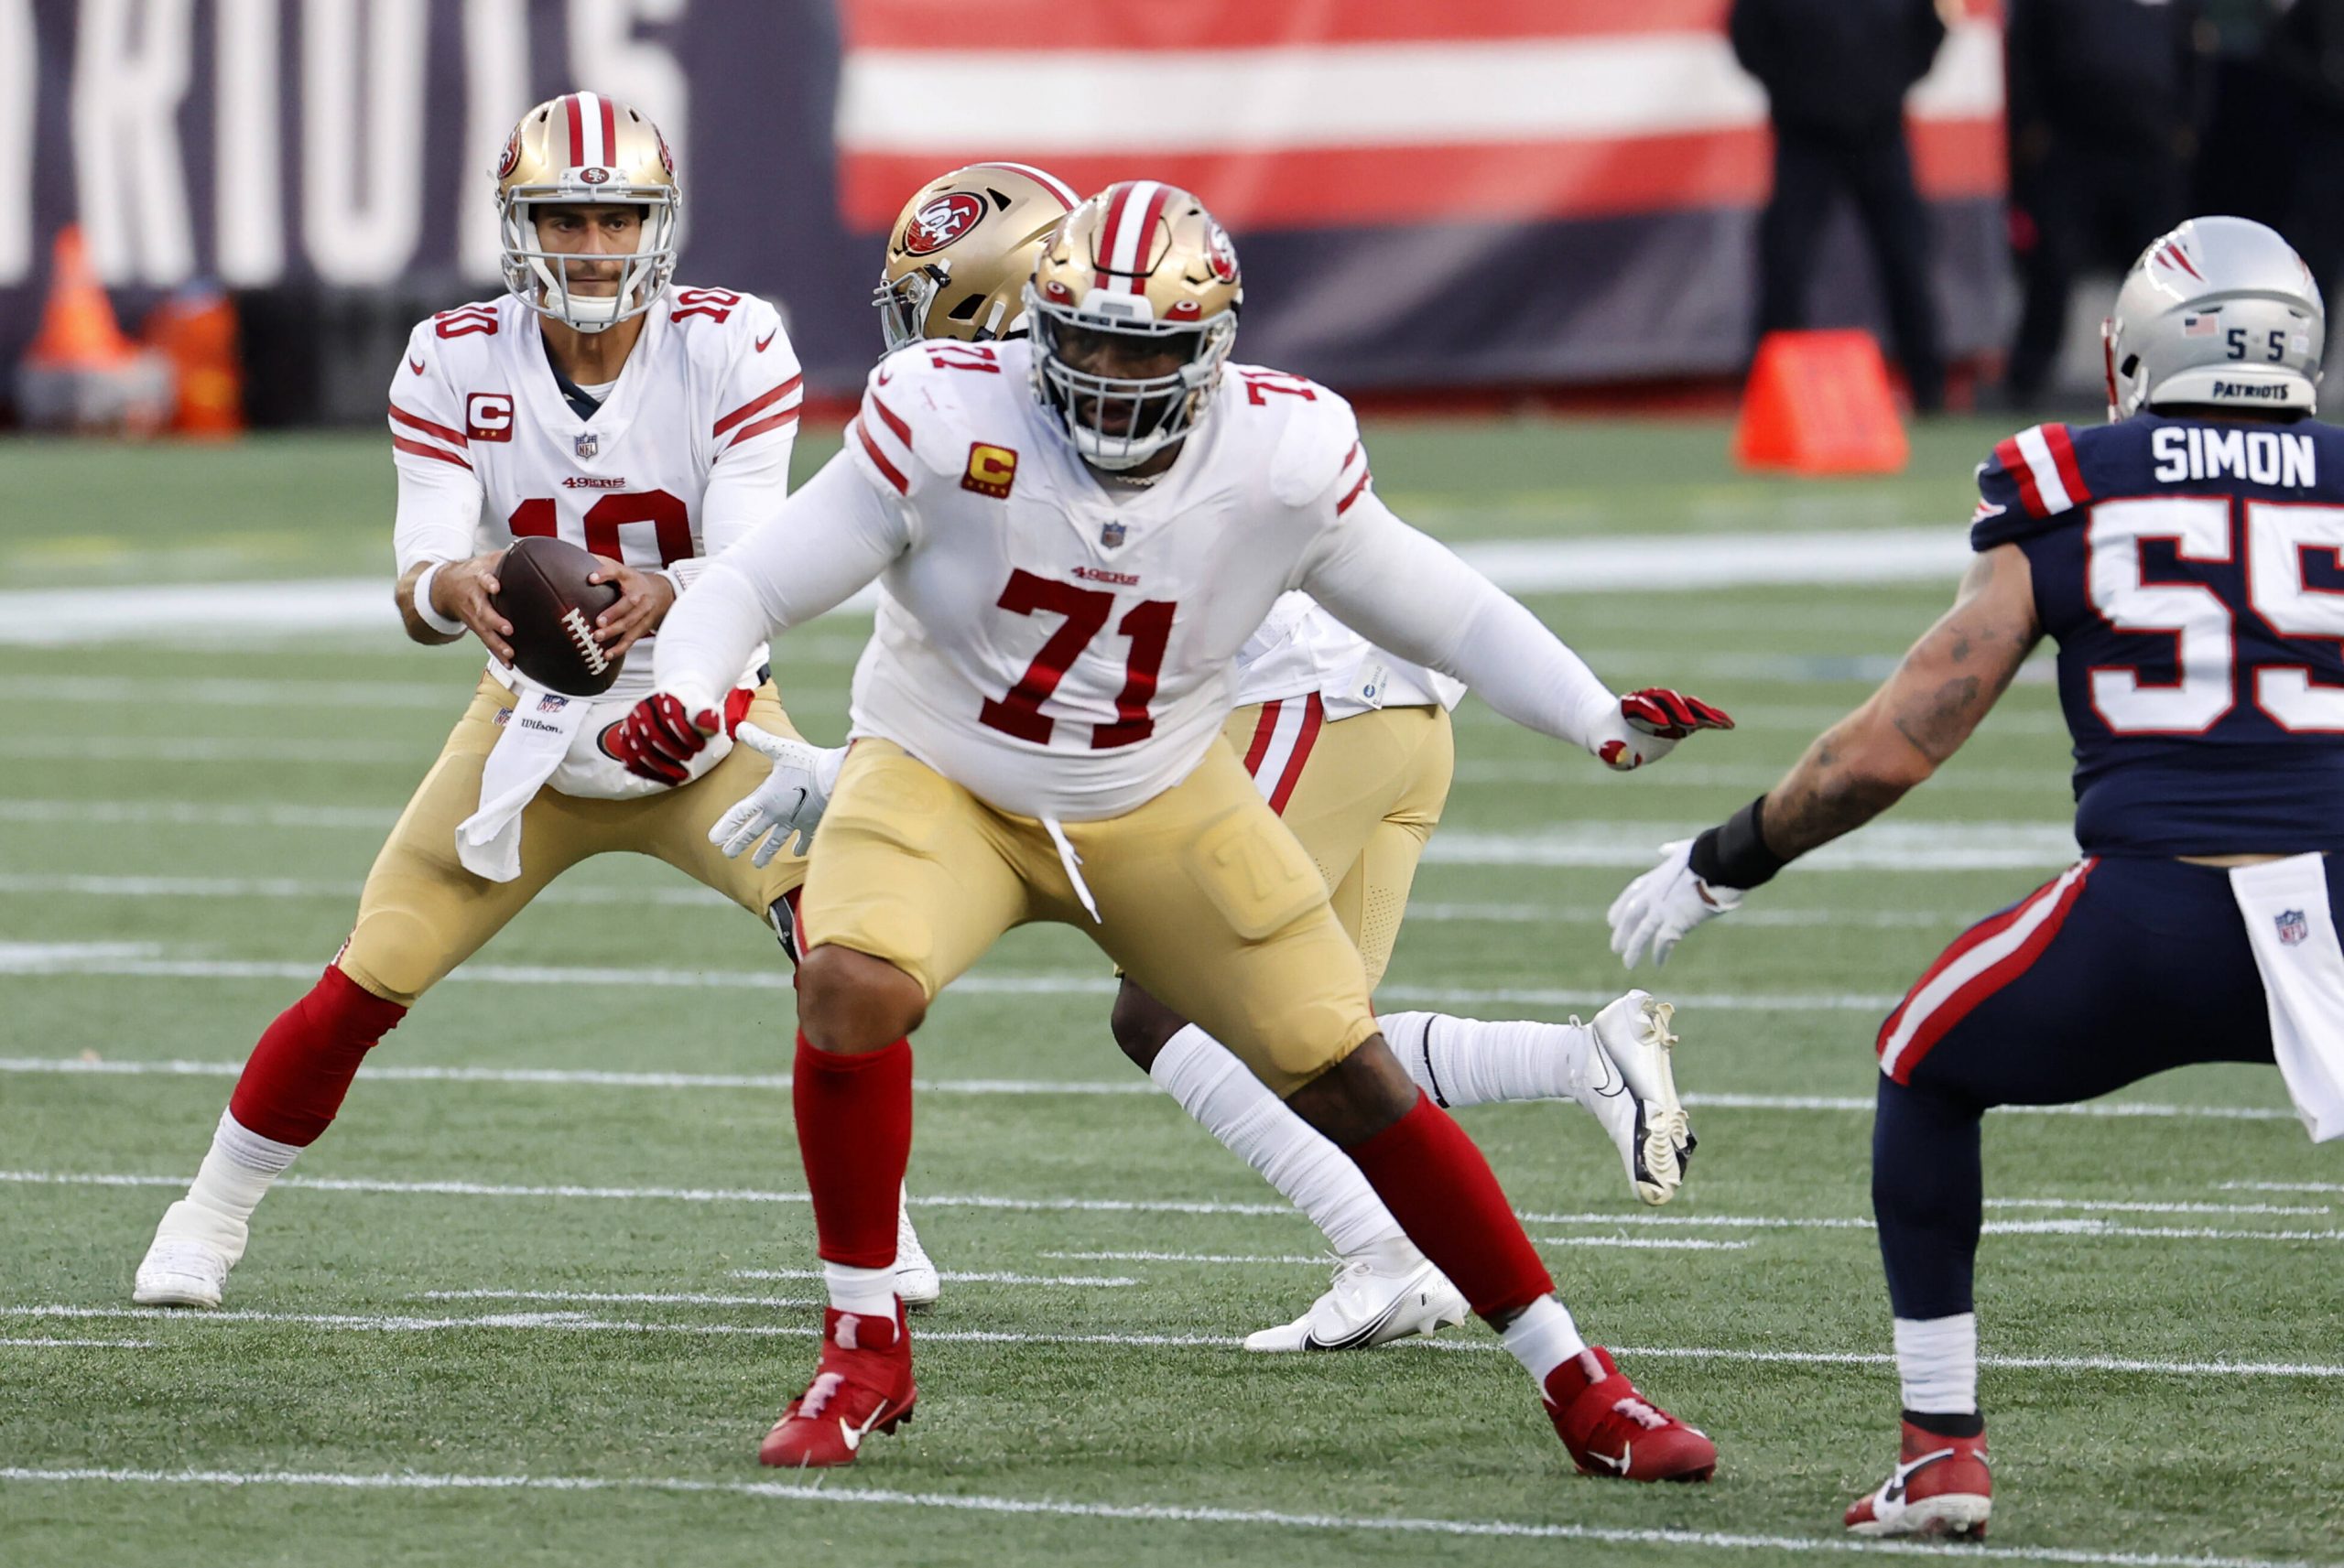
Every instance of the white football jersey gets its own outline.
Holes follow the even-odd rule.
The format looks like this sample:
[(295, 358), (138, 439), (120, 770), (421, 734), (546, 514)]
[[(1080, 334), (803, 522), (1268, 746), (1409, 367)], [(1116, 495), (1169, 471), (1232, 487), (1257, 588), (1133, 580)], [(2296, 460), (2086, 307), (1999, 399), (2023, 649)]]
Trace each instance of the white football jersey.
[(1238, 654), (1235, 702), (1240, 707), (1286, 700), (1311, 694), (1321, 696), (1326, 719), (1333, 721), (1389, 707), (1437, 706), (1453, 709), (1467, 689), (1460, 682), (1379, 648), (1346, 626), (1306, 593), (1291, 592), (1281, 597), (1268, 617)]
[[(417, 325), (391, 385), (388, 418), (400, 480), (397, 569), (500, 549), (520, 536), (550, 535), (646, 570), (679, 568), (678, 578), (777, 510), (787, 494), (788, 462), (801, 401), (799, 365), (775, 308), (761, 298), (722, 289), (672, 287), (655, 302), (616, 382), (589, 418), (578, 414), (557, 384), (534, 309), (515, 294), (443, 312)], [(631, 651), (606, 700), (641, 696), (652, 688), (652, 638)]]
[(1298, 578), (1305, 556), (1369, 488), (1369, 470), (1351, 408), (1339, 395), (1299, 376), (1255, 366), (1227, 365), (1212, 407), (1169, 470), (1146, 487), (1120, 485), (1090, 471), (1030, 390), (1027, 344), (968, 345), (932, 341), (900, 350), (874, 370), (846, 445), (852, 462), (898, 511), (906, 546), (883, 571), (875, 633), (854, 676), (853, 733), (889, 738), (993, 804), (1035, 816), (1080, 821), (1123, 814), (1180, 781), (1217, 739), (1236, 691), (1233, 659)]

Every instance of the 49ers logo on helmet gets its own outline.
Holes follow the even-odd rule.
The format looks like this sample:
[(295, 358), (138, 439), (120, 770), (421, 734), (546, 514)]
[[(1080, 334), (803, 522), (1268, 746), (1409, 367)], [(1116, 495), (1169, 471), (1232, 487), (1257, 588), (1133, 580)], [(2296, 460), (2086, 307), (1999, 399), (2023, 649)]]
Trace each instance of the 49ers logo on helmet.
[(496, 177), (500, 181), (509, 177), (517, 166), (522, 154), (521, 129), (516, 125), (505, 146), (496, 172)]
[(597, 185), (607, 182), (611, 178), (610, 169), (602, 167), (590, 167), (582, 170), (580, 177), (583, 182), (591, 185)]
[(905, 254), (915, 255), (927, 254), (945, 247), (970, 231), (984, 215), (984, 206), (980, 198), (963, 191), (943, 194), (920, 208), (906, 229), (904, 243)]
[(1239, 266), (1233, 243), (1227, 232), (1218, 222), (1210, 225), (1207, 247), (1207, 262), (1215, 278), (1223, 283), (1235, 283), (1239, 276)]

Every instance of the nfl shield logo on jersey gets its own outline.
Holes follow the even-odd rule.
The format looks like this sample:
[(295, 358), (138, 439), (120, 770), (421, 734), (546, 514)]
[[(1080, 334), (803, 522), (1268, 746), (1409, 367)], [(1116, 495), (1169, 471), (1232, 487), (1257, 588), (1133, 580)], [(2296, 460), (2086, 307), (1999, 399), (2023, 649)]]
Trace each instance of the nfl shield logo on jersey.
[(1102, 546), (1109, 549), (1118, 548), (1123, 544), (1126, 534), (1125, 524), (1119, 521), (1112, 521), (1102, 524), (1100, 536)]
[(591, 460), (597, 456), (599, 449), (599, 432), (588, 431), (576, 436), (574, 444), (575, 455), (581, 460)]
[(2283, 945), (2295, 946), (2303, 943), (2309, 935), (2310, 927), (2305, 914), (2299, 910), (2286, 910), (2273, 917), (2279, 940)]

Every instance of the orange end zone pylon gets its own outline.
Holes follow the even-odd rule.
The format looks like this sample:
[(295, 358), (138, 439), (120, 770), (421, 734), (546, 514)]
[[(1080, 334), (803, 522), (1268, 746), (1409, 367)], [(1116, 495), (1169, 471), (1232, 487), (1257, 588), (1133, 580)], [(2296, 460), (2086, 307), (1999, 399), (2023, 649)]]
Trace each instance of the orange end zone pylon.
[(1870, 333), (1858, 330), (1774, 331), (1761, 341), (1753, 366), (1733, 441), (1733, 458), (1742, 468), (1781, 470), (1807, 474), (1890, 473), (1903, 470), (1910, 453), (1882, 353)]

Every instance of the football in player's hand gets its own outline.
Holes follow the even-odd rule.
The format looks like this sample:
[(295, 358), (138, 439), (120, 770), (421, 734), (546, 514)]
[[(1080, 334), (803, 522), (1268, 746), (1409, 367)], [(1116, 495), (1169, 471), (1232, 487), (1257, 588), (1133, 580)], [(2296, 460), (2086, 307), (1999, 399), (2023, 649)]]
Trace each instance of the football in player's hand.
[(622, 596), (617, 584), (588, 581), (602, 564), (590, 552), (554, 537), (532, 536), (518, 540), (509, 548), (496, 571), (500, 588), (493, 606), (514, 628), (508, 640), (515, 652), (515, 664), (523, 675), (555, 692), (575, 697), (592, 697), (606, 691), (617, 677), (625, 655), (612, 658), (594, 642), (593, 621)]

